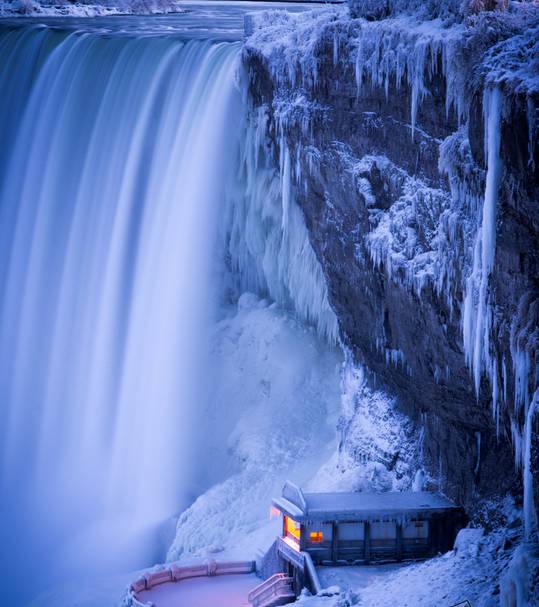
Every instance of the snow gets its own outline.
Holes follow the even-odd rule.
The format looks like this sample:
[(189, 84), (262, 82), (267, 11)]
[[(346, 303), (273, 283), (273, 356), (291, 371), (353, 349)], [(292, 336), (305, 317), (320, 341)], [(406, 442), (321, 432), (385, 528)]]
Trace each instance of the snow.
[(305, 488), (309, 491), (397, 491), (409, 489), (422, 459), (421, 450), (421, 440), (414, 426), (409, 419), (398, 411), (396, 401), (381, 391), (374, 391), (367, 386), (362, 368), (357, 366), (352, 362), (350, 353), (346, 353), (341, 375), (341, 413), (338, 425), (340, 432), (339, 448), (317, 473), (315, 478)]
[(455, 541), (454, 550), (459, 557), (467, 556), (476, 558), (479, 552), (479, 544), (484, 535), (484, 530), (481, 528), (466, 528), (460, 530)]
[[(452, 202), (446, 191), (428, 186), (423, 180), (411, 176), (384, 156), (366, 155), (359, 159), (353, 156), (346, 146), (339, 144), (335, 148), (348, 172), (353, 176), (358, 188), (358, 192), (364, 199), (369, 211), (370, 230), (364, 237), (364, 243), (372, 261), (395, 284), (404, 286), (420, 296), (424, 288), (430, 284), (439, 295), (450, 289), (449, 285), (453, 272), (454, 253), (443, 232), (448, 223)], [(383, 339), (378, 339), (377, 348), (386, 357), (386, 363), (408, 369), (403, 353), (397, 348), (385, 348)], [(373, 174), (382, 176), (384, 189), (392, 205), (386, 210), (377, 201), (370, 184)], [(439, 370), (438, 379), (445, 375), (445, 370)]]
[[(537, 342), (535, 302), (528, 300), (511, 328), (511, 359), (495, 355), (498, 345), (490, 342), (494, 327), (492, 296), (489, 287), (496, 253), (497, 188), (503, 171), (499, 150), (503, 104), (509, 103), (509, 91), (535, 92), (537, 32), (532, 20), (526, 30), (521, 3), (512, 3), (506, 16), (498, 13), (470, 18), (462, 25), (459, 2), (388, 2), (386, 12), (380, 2), (351, 2), (353, 16), (376, 18), (389, 15), (384, 21), (350, 20), (341, 9), (325, 9), (297, 17), (266, 14), (256, 17), (254, 34), (246, 41), (249, 49), (265, 58), (283, 108), (281, 116), (286, 115), (286, 91), (297, 91), (293, 104), (289, 99), (289, 113), (300, 114), (298, 106), (313, 107), (316, 102), (321, 61), (332, 60), (340, 70), (355, 70), (358, 97), (370, 87), (382, 87), (388, 94), (393, 82), (409, 89), (411, 105), (410, 130), (417, 135), (416, 114), (426, 92), (425, 82), (440, 69), (448, 87), (446, 112), (454, 111), (461, 125), (465, 125), (469, 106), (466, 59), (459, 51), (486, 52), (485, 72), (480, 75), (484, 84), (487, 172), (473, 162), (466, 125), (440, 143), (440, 172), (448, 176), (451, 198), (396, 170), (382, 156), (348, 160), (349, 171), (355, 171), (358, 193), (363, 197), (371, 215), (372, 230), (364, 237), (372, 260), (395, 283), (402, 284), (418, 293), (430, 282), (451, 308), (462, 300), (463, 334), (466, 356), (478, 394), (482, 375), (490, 378), (493, 416), (500, 433), (500, 406), (507, 406), (509, 364), (513, 366), (517, 388), (516, 408), (521, 410), (512, 423), (517, 464), (524, 467), (530, 443), (521, 422), (533, 392), (533, 347)], [(399, 585), (410, 591), (410, 604), (451, 604), (468, 597), (482, 605), (498, 604), (497, 577), (510, 558), (489, 535), (478, 543), (478, 555), (469, 572), (454, 554), (420, 569), (425, 581), (410, 568), (384, 593), (380, 582), (378, 599), (370, 594), (364, 604), (390, 604), (390, 590), (400, 598)], [(358, 409), (344, 389), (341, 429), (341, 448), (317, 475), (320, 486), (333, 486), (334, 491), (378, 484), (380, 480), (366, 473), (366, 469), (376, 470), (377, 429), (368, 425), (356, 433), (353, 428), (369, 398), (364, 398)], [(379, 210), (368, 177), (368, 164), (380, 166), (395, 179), (388, 186), (400, 185), (389, 209)], [(397, 345), (385, 349), (383, 339), (376, 342), (389, 364), (407, 365)], [(536, 107), (528, 95), (528, 119), (530, 163), (534, 144)], [(342, 595), (337, 600), (328, 596), (302, 599), (313, 604), (349, 604), (353, 599)], [(362, 369), (344, 371), (355, 395), (361, 390)], [(434, 7), (441, 19), (421, 23), (412, 13)], [(395, 482), (383, 465), (380, 485), (387, 490)], [(477, 432), (475, 469), (478, 474), (481, 466), (481, 434)], [(309, 152), (315, 172), (323, 154), (311, 146)], [(373, 435), (376, 447), (361, 464), (366, 442)], [(448, 369), (434, 368), (435, 381), (449, 380)], [(418, 218), (418, 209), (433, 209), (428, 223)], [(403, 477), (407, 483), (421, 470), (416, 468)], [(416, 223), (429, 226), (428, 234), (419, 234)], [(472, 579), (475, 574), (486, 581), (472, 588)], [(531, 475), (528, 468), (528, 480), (523, 479), (531, 497)], [(458, 577), (468, 594), (459, 593)], [(309, 133), (309, 127), (302, 123), (301, 133)], [(376, 414), (369, 416), (369, 422), (380, 419)]]
[[(277, 520), (267, 520), (271, 498), (280, 494), (286, 478), (302, 483), (312, 478), (318, 469), (337, 448), (336, 422), (339, 410), (339, 385), (340, 355), (288, 312), (251, 294), (244, 294), (240, 299), (238, 309), (216, 326), (213, 344), (214, 365), (220, 378), (213, 405), (205, 414), (210, 421), (205, 450), (210, 452), (217, 468), (226, 460), (231, 462), (230, 469), (219, 474), (222, 480), (197, 499), (179, 518), (176, 537), (168, 555), (168, 561), (206, 555), (209, 550), (218, 552), (218, 557), (252, 558), (258, 548), (267, 549), (277, 534)], [(221, 413), (223, 406), (228, 408), (224, 419)], [(222, 436), (229, 438), (221, 448)]]
[[(414, 136), (418, 108), (427, 92), (425, 83), (435, 75), (444, 78), (447, 87), (446, 112), (454, 112), (460, 124), (466, 124), (470, 103), (470, 89), (484, 88), (486, 149), (489, 162), (486, 174), (473, 161), (464, 126), (440, 144), (440, 172), (448, 176), (451, 190), (451, 200), (419, 180), (402, 175), (403, 185), (389, 210), (379, 212), (367, 177), (361, 173), (361, 166), (374, 158), (354, 159), (358, 167), (357, 186), (371, 214), (372, 228), (365, 239), (372, 260), (395, 283), (405, 285), (420, 296), (425, 285), (432, 283), (438, 295), (444, 297), (451, 313), (464, 292), (462, 307), (464, 349), (477, 394), (484, 374), (490, 380), (493, 416), (500, 432), (500, 406), (506, 404), (507, 362), (495, 356), (496, 345), (489, 340), (494, 328), (492, 296), (489, 287), (489, 276), (494, 264), (496, 240), (497, 189), (503, 169), (499, 152), (501, 116), (504, 104), (510, 103), (510, 93), (526, 93), (529, 139), (529, 163), (533, 164), (536, 112), (533, 96), (538, 89), (537, 48), (539, 10), (530, 3), (510, 3), (506, 11), (482, 11), (474, 15), (459, 2), (400, 0), (383, 4), (360, 0), (350, 3), (352, 19), (340, 8), (321, 9), (297, 16), (262, 13), (254, 19), (254, 32), (246, 42), (247, 48), (265, 57), (284, 107), (287, 90), (297, 91), (294, 112), (300, 102), (306, 107), (316, 103), (320, 64), (330, 55), (342, 74), (355, 73), (358, 98), (376, 86), (389, 94), (390, 87), (408, 88), (411, 106), (410, 131)], [(517, 405), (529, 391), (531, 369), (528, 351), (512, 347), (512, 363), (518, 378)], [(428, 234), (421, 234), (415, 224), (424, 225), (424, 217), (416, 218), (422, 209), (432, 209)], [(388, 364), (406, 364), (395, 347), (384, 353)], [(470, 54), (485, 58), (478, 62), (470, 84)], [(435, 381), (442, 379), (446, 370), (435, 369)], [(383, 157), (377, 157), (374, 161), (391, 171)], [(315, 163), (319, 161), (320, 151), (313, 151), (312, 156)], [(428, 20), (427, 15), (438, 17)]]
[[(386, 274), (394, 283), (404, 285), (420, 295), (426, 284), (437, 285), (438, 269), (444, 258), (438, 255), (438, 232), (437, 227), (439, 219), (448, 206), (449, 198), (443, 190), (428, 187), (424, 182), (411, 176), (384, 157), (364, 156), (354, 167), (354, 171), (361, 175), (370, 173), (373, 169), (378, 170), (384, 177), (392, 194), (392, 203), (388, 211), (378, 210), (374, 197), (370, 202), (370, 220), (372, 227), (364, 240), (374, 265), (383, 268)], [(400, 350), (391, 350), (385, 353), (387, 363), (406, 365)]]
[(416, 15), (398, 15), (379, 21), (351, 20), (342, 6), (309, 11), (300, 16), (269, 11), (257, 15), (252, 18), (253, 33), (246, 42), (246, 47), (261, 53), (267, 58), (274, 79), (280, 84), (288, 84), (292, 87), (314, 88), (318, 80), (318, 59), (316, 50), (327, 40), (332, 42), (334, 64), (338, 62), (340, 45), (348, 49), (347, 55), (349, 62), (353, 56), (358, 96), (362, 94), (363, 87), (383, 87), (388, 95), (390, 81), (395, 81), (398, 90), (406, 84), (409, 88), (411, 103), (411, 137), (414, 135), (418, 107), (427, 93), (424, 81), (438, 71), (438, 57), (442, 57), (442, 69), (448, 83), (447, 109), (454, 107), (460, 117), (464, 111), (462, 104), (464, 83), (454, 61), (454, 56), (465, 32), (463, 24), (455, 24), (450, 27), (440, 19), (422, 20)]
[[(301, 515), (308, 519), (319, 519), (323, 518), (330, 519), (337, 517), (344, 520), (346, 518), (353, 519), (357, 516), (363, 516), (371, 512), (382, 513), (416, 511), (427, 509), (438, 509), (453, 508), (455, 504), (437, 494), (426, 492), (403, 491), (405, 492), (385, 492), (381, 493), (367, 492), (305, 493), (306, 508)], [(277, 498), (276, 503), (281, 500)]]
[(141, 601), (153, 603), (157, 607), (176, 607), (185, 605), (191, 607), (248, 607), (250, 604), (247, 598), (248, 593), (261, 581), (255, 574), (237, 574), (235, 575), (228, 575), (189, 579), (174, 583), (167, 583), (156, 586), (149, 590), (139, 592), (138, 597)]
[(179, 13), (184, 11), (181, 0), (105, 0), (93, 2), (80, 1), (75, 3), (68, 0), (16, 0), (12, 2), (0, 2), (0, 17), (86, 17), (96, 17), (113, 15)]
[(525, 93), (530, 97), (535, 94), (539, 93), (539, 23), (539, 7), (536, 7), (535, 14), (529, 18), (528, 25), (521, 34), (502, 41), (492, 47), (488, 52), (483, 63), (488, 85), (502, 85), (517, 93)]
[[(320, 595), (313, 597), (303, 595), (297, 603), (306, 607), (348, 607), (354, 605), (362, 607), (392, 607), (397, 599), (399, 607), (432, 607), (436, 605), (453, 605), (468, 599), (474, 607), (500, 607), (499, 587), (500, 577), (511, 561), (512, 551), (504, 549), (505, 532), (474, 538), (474, 549), (453, 551), (421, 563), (411, 564), (357, 567), (319, 568), (322, 584), (340, 587), (340, 593), (329, 597)], [(524, 569), (515, 564), (514, 575), (531, 574), (531, 567)], [(502, 603), (503, 606), (531, 607), (532, 602)], [(476, 536), (481, 535), (475, 530), (470, 530)]]

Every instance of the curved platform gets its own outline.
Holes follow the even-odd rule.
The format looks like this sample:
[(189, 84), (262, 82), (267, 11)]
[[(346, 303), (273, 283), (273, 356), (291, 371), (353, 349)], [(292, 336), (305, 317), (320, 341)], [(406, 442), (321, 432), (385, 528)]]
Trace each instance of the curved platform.
[(245, 607), (249, 605), (248, 594), (261, 582), (254, 573), (256, 564), (252, 561), (238, 562), (222, 562), (210, 561), (203, 564), (187, 566), (172, 564), (155, 571), (147, 572), (130, 585), (123, 603), (127, 607), (213, 607), (217, 604), (221, 607)]
[(186, 579), (180, 582), (166, 583), (138, 593), (138, 599), (144, 604), (152, 604), (156, 607), (216, 607), (245, 607), (249, 606), (248, 594), (260, 581), (255, 574), (233, 574), (222, 576)]

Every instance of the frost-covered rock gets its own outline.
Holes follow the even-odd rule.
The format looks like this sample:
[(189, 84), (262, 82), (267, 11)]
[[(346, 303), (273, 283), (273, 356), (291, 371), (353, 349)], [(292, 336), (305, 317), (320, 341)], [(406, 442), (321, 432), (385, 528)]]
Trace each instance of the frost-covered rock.
[(351, 15), (356, 18), (378, 19), (403, 13), (409, 13), (419, 15), (423, 18), (457, 18), (462, 16), (466, 6), (466, 2), (462, 0), (354, 0), (348, 0)]
[(539, 552), (536, 547), (523, 545), (516, 549), (507, 570), (501, 578), (500, 587), (500, 607), (530, 607), (539, 603)]
[(319, 471), (308, 487), (310, 490), (353, 491), (375, 491), (379, 492), (405, 490), (410, 488), (416, 470), (421, 461), (421, 438), (414, 426), (407, 417), (398, 411), (395, 401), (383, 392), (370, 390), (366, 384), (363, 369), (355, 367), (349, 359), (343, 366), (341, 383), (342, 397), (342, 410), (338, 426), (340, 431), (339, 449)]
[[(267, 131), (279, 155), (284, 145), (291, 159), (292, 180), (314, 250), (328, 283), (328, 299), (338, 318), (341, 339), (352, 351), (356, 361), (365, 365), (370, 383), (379, 382), (399, 397), (398, 402), (423, 428), (425, 462), (430, 475), (439, 479), (443, 490), (472, 507), (477, 494), (519, 489), (521, 479), (537, 477), (537, 416), (529, 413), (536, 382), (539, 254), (538, 168), (539, 164), (536, 50), (539, 9), (530, 3), (510, 3), (507, 7), (486, 5), (474, 14), (459, 2), (409, 2), (357, 2), (350, 15), (342, 7), (318, 10), (299, 16), (268, 13), (258, 16), (244, 52), (253, 105), (266, 107)], [(528, 482), (528, 492), (539, 505), (538, 483)], [(527, 475), (514, 470), (515, 457), (520, 470), (529, 462)]]
[(484, 535), (484, 530), (481, 528), (466, 528), (460, 530), (455, 540), (454, 549), (459, 558), (477, 557), (479, 550), (479, 544)]

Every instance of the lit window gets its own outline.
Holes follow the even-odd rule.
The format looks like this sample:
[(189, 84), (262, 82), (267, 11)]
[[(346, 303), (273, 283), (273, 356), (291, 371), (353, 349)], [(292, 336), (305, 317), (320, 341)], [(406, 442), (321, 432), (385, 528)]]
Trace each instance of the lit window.
[(284, 517), (285, 523), (285, 534), (294, 538), (297, 540), (300, 540), (300, 524), (295, 521), (287, 516)]
[(270, 519), (273, 519), (279, 516), (280, 516), (281, 512), (276, 508), (273, 506), (271, 506), (270, 511)]
[(323, 541), (323, 533), (320, 531), (313, 531), (315, 532), (310, 532), (310, 542), (316, 544), (322, 543)]

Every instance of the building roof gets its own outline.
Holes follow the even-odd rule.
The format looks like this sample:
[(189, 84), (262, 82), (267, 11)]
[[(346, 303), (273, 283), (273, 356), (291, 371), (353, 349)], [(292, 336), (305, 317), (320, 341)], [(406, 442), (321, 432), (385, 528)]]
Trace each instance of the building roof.
[(341, 521), (352, 520), (365, 520), (382, 517), (399, 516), (411, 516), (438, 512), (458, 508), (455, 504), (446, 498), (438, 494), (426, 492), (395, 492), (373, 493), (362, 492), (340, 493), (305, 493), (294, 484), (288, 482), (284, 485), (282, 496), (273, 500), (273, 505), (296, 521), (315, 520)]

